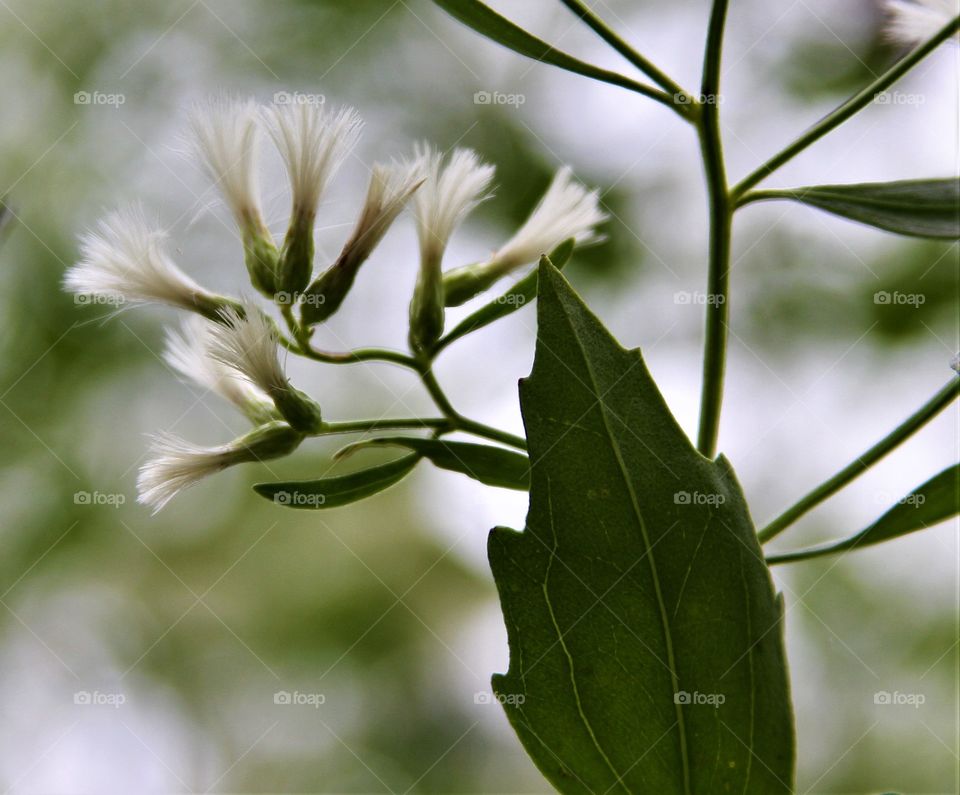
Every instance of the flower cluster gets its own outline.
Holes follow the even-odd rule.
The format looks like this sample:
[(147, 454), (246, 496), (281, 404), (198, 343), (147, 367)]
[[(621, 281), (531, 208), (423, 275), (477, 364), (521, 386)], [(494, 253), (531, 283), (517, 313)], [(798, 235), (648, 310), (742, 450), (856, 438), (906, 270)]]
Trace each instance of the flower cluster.
[[(305, 437), (325, 432), (319, 404), (290, 384), (281, 361), (280, 348), (309, 356), (311, 328), (339, 310), (361, 268), (407, 205), (413, 203), (421, 261), (410, 307), (410, 344), (413, 357), (429, 357), (443, 334), (445, 308), (461, 304), (512, 271), (532, 263), (567, 239), (582, 243), (597, 239), (595, 227), (605, 220), (597, 194), (572, 181), (570, 169), (561, 167), (543, 198), (520, 229), (485, 262), (443, 271), (444, 253), (454, 231), (478, 204), (488, 198), (495, 170), (470, 149), (458, 149), (446, 155), (424, 144), (410, 158), (372, 165), (365, 198), (354, 225), (336, 259), (315, 275), (314, 227), (319, 205), (333, 177), (355, 147), (363, 124), (354, 109), (329, 110), (320, 103), (261, 106), (254, 102), (221, 97), (194, 108), (189, 117), (194, 155), (217, 188), (237, 227), (250, 283), (279, 310), (290, 334), (286, 336), (266, 310), (249, 300), (220, 296), (202, 287), (175, 264), (165, 247), (166, 233), (139, 205), (116, 210), (81, 238), (81, 258), (64, 276), (65, 289), (77, 294), (107, 297), (113, 302), (161, 303), (194, 313), (178, 330), (168, 331), (165, 361), (188, 380), (225, 398), (248, 418), (255, 429), (227, 444), (205, 449), (166, 433), (154, 439), (152, 454), (139, 477), (140, 501), (159, 510), (180, 491), (212, 473), (237, 463), (273, 458), (291, 453)], [(258, 181), (258, 159), (264, 130), (285, 163), (292, 204), (286, 233), (279, 245), (264, 220)]]

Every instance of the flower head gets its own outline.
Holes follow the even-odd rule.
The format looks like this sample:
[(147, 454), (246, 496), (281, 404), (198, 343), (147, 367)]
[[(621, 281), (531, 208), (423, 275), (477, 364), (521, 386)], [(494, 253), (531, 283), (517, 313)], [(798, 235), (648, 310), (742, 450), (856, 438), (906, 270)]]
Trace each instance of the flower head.
[(454, 268), (444, 275), (444, 299), (447, 306), (459, 306), (512, 270), (537, 261), (540, 256), (548, 253), (563, 241), (571, 238), (581, 245), (598, 240), (595, 227), (608, 218), (599, 206), (598, 190), (589, 190), (572, 180), (572, 170), (564, 165), (556, 174), (547, 190), (527, 219), (514, 235), (486, 262)]
[(356, 143), (362, 128), (362, 120), (353, 108), (345, 108), (335, 113), (327, 110), (324, 105), (309, 103), (293, 103), (269, 107), (263, 112), (268, 131), (285, 163), (293, 196), (294, 216), (301, 215), (313, 218), (320, 200), (330, 180), (348, 156)]
[(207, 352), (213, 360), (241, 374), (252, 384), (267, 394), (287, 387), (287, 380), (279, 360), (276, 329), (267, 316), (254, 306), (247, 304), (242, 313), (232, 309), (224, 313), (224, 323), (211, 328), (207, 340)]
[(885, 8), (889, 16), (887, 35), (895, 41), (910, 45), (920, 43), (930, 38), (957, 16), (959, 10), (956, 0), (886, 0)]
[(443, 154), (427, 146), (417, 150), (426, 178), (415, 199), (415, 208), (422, 263), (439, 268), (442, 257), (453, 231), (480, 202), (489, 197), (487, 191), (496, 169), (491, 165), (483, 164), (475, 152), (468, 149), (457, 149), (450, 156), (446, 166), (443, 165)]
[(374, 164), (372, 171), (366, 197), (354, 229), (333, 265), (317, 278), (308, 288), (301, 306), (302, 321), (308, 325), (324, 321), (338, 310), (353, 284), (359, 269), (380, 242), (409, 199), (423, 182), (422, 166), (419, 161), (409, 162), (402, 161), (389, 164)]
[(258, 141), (259, 137), (257, 104), (251, 99), (241, 100), (223, 96), (195, 106), (190, 115), (190, 125), (192, 130), (194, 150), (206, 173), (218, 189), (240, 228), (244, 229), (252, 223), (263, 226), (258, 183)]
[(410, 198), (424, 183), (423, 164), (419, 161), (400, 161), (389, 164), (374, 163), (364, 204), (353, 232), (339, 258), (364, 261), (379, 243)]
[(298, 446), (303, 436), (283, 422), (271, 422), (255, 429), (249, 433), (227, 444), (210, 447), (200, 446), (170, 434), (159, 434), (154, 437), (151, 447), (152, 458), (141, 468), (137, 483), (139, 503), (153, 507), (155, 514), (182, 490), (194, 485), (206, 477), (236, 464), (275, 458), (287, 455)]
[(218, 187), (240, 230), (244, 246), (245, 262), (253, 284), (259, 290), (270, 297), (275, 290), (275, 272), (279, 255), (274, 240), (263, 219), (260, 203), (257, 172), (258, 152), (259, 117), (256, 103), (252, 100), (241, 101), (222, 97), (194, 107), (190, 120), (193, 133), (194, 149), (207, 174)]
[(360, 118), (353, 109), (345, 108), (336, 113), (328, 112), (323, 105), (296, 103), (274, 106), (264, 112), (269, 132), (284, 161), (290, 182), (292, 195), (292, 212), (278, 267), (277, 287), (281, 292), (298, 293), (306, 287), (312, 274), (314, 249), (313, 228), (319, 202), (330, 180), (349, 154), (356, 142), (362, 125)]
[(226, 300), (206, 291), (173, 263), (164, 248), (165, 233), (147, 220), (141, 206), (135, 205), (110, 213), (99, 222), (95, 230), (82, 235), (80, 243), (81, 259), (65, 273), (64, 287), (75, 294), (99, 296), (115, 301), (138, 303), (159, 302), (194, 311), (213, 317), (227, 304)]
[(537, 261), (541, 255), (550, 251), (565, 239), (572, 238), (580, 245), (597, 240), (595, 227), (607, 219), (607, 215), (599, 208), (599, 190), (588, 190), (572, 180), (572, 170), (564, 165), (556, 174), (547, 190), (524, 224), (493, 256), (490, 261), (495, 268), (504, 273), (515, 268)]
[(279, 359), (277, 332), (271, 320), (256, 307), (249, 305), (241, 312), (230, 308), (221, 314), (224, 322), (211, 328), (208, 344), (209, 355), (215, 360), (239, 373), (268, 396), (286, 421), (296, 429), (307, 432), (316, 431), (322, 424), (319, 406), (305, 394), (293, 388), (286, 376)]
[(494, 173), (494, 166), (482, 164), (476, 153), (467, 149), (456, 149), (444, 167), (442, 154), (425, 146), (418, 153), (423, 164), (426, 177), (415, 198), (415, 208), (420, 251), (420, 269), (410, 309), (410, 344), (416, 350), (426, 350), (438, 340), (443, 331), (444, 319), (444, 288), (441, 270), (443, 255), (453, 231), (472, 209), (489, 196), (487, 192)]
[(193, 381), (201, 387), (214, 392), (232, 403), (253, 421), (262, 422), (276, 418), (275, 407), (265, 392), (256, 386), (237, 369), (211, 356), (210, 349), (214, 325), (192, 315), (184, 320), (179, 332), (173, 329), (167, 330), (166, 347), (163, 357), (168, 364), (186, 378)]

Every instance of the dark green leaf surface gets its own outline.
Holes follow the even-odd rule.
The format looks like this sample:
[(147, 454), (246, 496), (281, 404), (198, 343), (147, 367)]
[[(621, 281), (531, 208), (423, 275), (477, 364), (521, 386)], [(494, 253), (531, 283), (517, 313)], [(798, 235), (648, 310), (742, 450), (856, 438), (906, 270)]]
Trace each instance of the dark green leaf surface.
[(427, 458), (438, 467), (467, 475), (487, 485), (522, 490), (529, 489), (528, 459), (523, 455), (495, 446), (428, 438), (404, 437), (380, 437), (363, 440), (343, 448), (337, 456), (349, 454), (361, 448), (384, 446), (399, 446), (412, 450), (420, 457)]
[(521, 383), (521, 400), (532, 462), (531, 502), (524, 533), (498, 527), (490, 534), (489, 555), (507, 626), (510, 649), (510, 671), (494, 677), (494, 688), (527, 751), (554, 786), (566, 793), (784, 793), (792, 790), (794, 760), (792, 715), (782, 637), (782, 602), (776, 595), (740, 488), (726, 460), (709, 461), (697, 453), (669, 412), (638, 352), (623, 350), (553, 268), (541, 264), (537, 351), (532, 375)]
[(788, 190), (759, 191), (747, 196), (745, 202), (769, 199), (791, 199), (843, 217), (885, 230), (905, 235), (933, 238), (954, 239), (960, 238), (960, 181), (954, 178), (942, 179), (805, 187)]
[[(459, 338), (488, 325), (511, 314), (534, 300), (537, 294), (537, 272), (535, 268), (531, 273), (519, 280), (508, 290), (499, 297), (474, 312), (462, 321), (440, 341), (437, 347), (440, 350)], [(549, 261), (557, 268), (562, 270), (571, 258), (575, 245), (574, 239), (570, 238), (557, 246), (548, 256)]]
[(768, 562), (772, 564), (803, 560), (884, 542), (937, 524), (960, 513), (960, 463), (941, 472), (902, 498), (876, 521), (865, 529), (854, 535), (836, 542), (768, 557)]
[(420, 455), (412, 454), (385, 464), (362, 470), (346, 475), (313, 480), (255, 484), (253, 488), (256, 493), (282, 506), (303, 509), (320, 509), (337, 507), (355, 502), (382, 491), (399, 482), (409, 473), (420, 459)]

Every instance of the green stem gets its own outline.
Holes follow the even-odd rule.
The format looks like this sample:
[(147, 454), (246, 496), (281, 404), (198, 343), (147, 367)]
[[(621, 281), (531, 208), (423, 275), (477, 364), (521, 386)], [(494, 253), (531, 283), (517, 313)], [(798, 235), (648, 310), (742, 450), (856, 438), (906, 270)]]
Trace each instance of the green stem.
[(833, 554), (852, 548), (847, 545), (847, 538), (842, 541), (790, 552), (776, 554), (765, 557), (765, 562), (770, 566), (785, 563), (802, 561)]
[(496, 441), (523, 450), (527, 449), (526, 441), (522, 438), (501, 430), (470, 419), (462, 415), (455, 409), (434, 375), (430, 360), (425, 360), (420, 363), (420, 373), (424, 386), (438, 407), (449, 421), (453, 429), (467, 432), (480, 437)]
[(381, 361), (400, 365), (419, 372), (420, 366), (416, 359), (400, 352), (387, 349), (374, 348), (358, 349), (346, 352), (327, 352), (314, 348), (309, 341), (310, 333), (296, 321), (290, 305), (282, 305), (279, 309), (294, 339), (290, 341), (282, 335), (278, 334), (280, 344), (292, 352), (320, 362), (335, 364), (351, 364), (369, 361)]
[(443, 432), (448, 432), (454, 428), (448, 418), (408, 418), (386, 419), (379, 419), (324, 423), (320, 431), (315, 435), (319, 436), (396, 429), (431, 429)]
[(699, 452), (712, 459), (716, 451), (722, 402), (727, 343), (729, 278), (733, 207), (728, 191), (719, 122), (719, 90), (723, 32), (728, 0), (717, 0), (713, 9), (705, 53), (701, 92), (703, 97), (702, 114), (697, 126), (706, 175), (710, 215), (708, 289), (706, 308), (706, 321), (698, 444)]
[(882, 75), (815, 124), (793, 142), (745, 178), (733, 188), (732, 194), (736, 199), (796, 156), (808, 147), (874, 101), (877, 94), (887, 89), (960, 29), (960, 15), (940, 30), (935, 36), (893, 65)]
[(560, 0), (565, 5), (615, 50), (664, 89), (671, 94), (683, 104), (692, 104), (691, 99), (683, 88), (646, 58), (627, 43), (581, 0)]
[(526, 440), (520, 437), (462, 416), (458, 415), (454, 422), (456, 429), (522, 450), (527, 451)]
[(960, 377), (954, 378), (919, 409), (879, 442), (864, 453), (839, 472), (812, 491), (758, 532), (760, 543), (766, 543), (774, 538), (813, 508), (838, 491), (902, 443), (921, 428), (954, 400), (960, 392)]
[(416, 360), (412, 357), (399, 352), (386, 349), (374, 348), (360, 349), (339, 353), (328, 352), (319, 350), (311, 346), (307, 345), (299, 347), (298, 351), (307, 357), (317, 361), (334, 364), (352, 364), (361, 362), (374, 361), (393, 363), (416, 371), (420, 370)]

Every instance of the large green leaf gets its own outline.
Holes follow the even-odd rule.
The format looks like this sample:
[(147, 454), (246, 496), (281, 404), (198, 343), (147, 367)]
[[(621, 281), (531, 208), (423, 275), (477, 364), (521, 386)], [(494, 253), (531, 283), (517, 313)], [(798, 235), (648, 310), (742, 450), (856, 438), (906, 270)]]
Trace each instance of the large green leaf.
[(786, 190), (757, 191), (746, 196), (743, 203), (768, 199), (791, 199), (855, 221), (900, 234), (921, 237), (951, 239), (960, 238), (960, 181), (954, 178), (942, 179), (805, 187)]
[(254, 484), (253, 488), (256, 493), (285, 507), (314, 510), (337, 507), (358, 501), (386, 489), (402, 480), (413, 468), (420, 458), (418, 454), (404, 456), (394, 461), (345, 475), (312, 480)]
[(881, 543), (937, 524), (960, 513), (960, 463), (947, 468), (902, 498), (876, 521), (862, 531), (844, 539), (818, 546), (770, 556), (766, 559), (771, 564), (798, 561)]
[(349, 445), (338, 452), (339, 457), (366, 447), (395, 446), (404, 447), (429, 460), (438, 467), (467, 475), (487, 485), (523, 490), (529, 489), (529, 465), (526, 456), (495, 446), (428, 438), (406, 437), (397, 436), (372, 438)]
[(728, 462), (700, 457), (671, 415), (637, 351), (623, 350), (573, 292), (559, 272), (544, 263), (539, 270), (538, 343), (532, 375), (521, 383), (521, 401), (532, 463), (530, 508), (524, 533), (498, 527), (490, 535), (488, 551), (508, 631), (510, 671), (494, 677), (493, 686), (524, 746), (551, 783), (564, 793), (786, 793), (792, 789), (794, 758), (792, 714), (782, 636), (782, 600), (776, 595), (740, 488)]
[[(442, 339), (436, 347), (438, 352), (454, 341), (511, 314), (534, 300), (537, 294), (537, 270), (534, 269), (500, 296), (469, 315)], [(557, 268), (562, 270), (571, 258), (575, 245), (575, 239), (571, 238), (559, 244), (548, 256), (549, 261)]]

